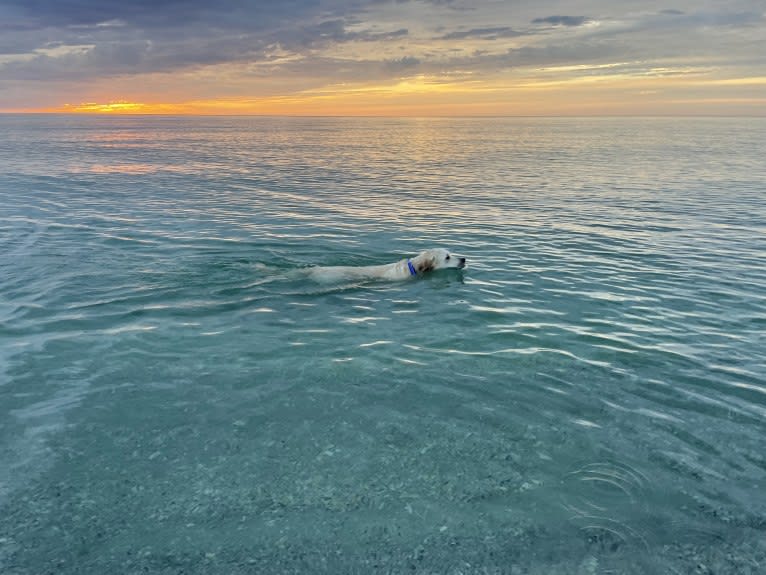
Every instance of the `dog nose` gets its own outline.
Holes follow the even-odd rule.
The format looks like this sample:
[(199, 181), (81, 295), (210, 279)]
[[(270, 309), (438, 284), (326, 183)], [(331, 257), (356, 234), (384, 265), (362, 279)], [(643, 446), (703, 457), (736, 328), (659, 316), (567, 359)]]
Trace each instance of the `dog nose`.
[(464, 267), (466, 262), (466, 258), (465, 257), (461, 257), (459, 260), (459, 263), (460, 267)]

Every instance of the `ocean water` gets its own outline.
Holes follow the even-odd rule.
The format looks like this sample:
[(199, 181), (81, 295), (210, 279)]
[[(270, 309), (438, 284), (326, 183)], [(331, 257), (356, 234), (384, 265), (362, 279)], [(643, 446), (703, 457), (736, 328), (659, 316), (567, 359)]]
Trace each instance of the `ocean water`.
[[(82, 574), (408, 573), (439, 574), (764, 573), (766, 562), (766, 119), (342, 119), (12, 116), (0, 116), (0, 572), (5, 575)], [(352, 281), (321, 285), (294, 271), (315, 265), (366, 265), (392, 262), (431, 247), (445, 247), (469, 260), (467, 267), (400, 282)]]

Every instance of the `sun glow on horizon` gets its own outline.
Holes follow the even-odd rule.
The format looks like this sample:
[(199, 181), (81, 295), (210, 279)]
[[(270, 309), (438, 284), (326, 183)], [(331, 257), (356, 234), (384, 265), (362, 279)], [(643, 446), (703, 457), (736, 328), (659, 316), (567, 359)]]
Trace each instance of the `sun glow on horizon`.
[(184, 113), (180, 110), (184, 107), (173, 104), (150, 104), (139, 102), (133, 102), (125, 100), (117, 100), (104, 103), (92, 102), (85, 102), (78, 104), (67, 104), (57, 107), (45, 108), (37, 111), (45, 113), (99, 114), (163, 114)]
[[(626, 101), (637, 115), (664, 114), (668, 111), (687, 115), (699, 112), (688, 109), (690, 103), (714, 104), (753, 108), (766, 103), (757, 93), (732, 95), (731, 88), (745, 86), (758, 88), (766, 82), (764, 77), (734, 77), (726, 79), (712, 77), (708, 69), (689, 67), (654, 67), (636, 72), (621, 62), (588, 67), (544, 68), (521, 70), (479, 79), (470, 73), (403, 76), (387, 82), (367, 82), (341, 83), (269, 96), (232, 96), (174, 101), (172, 90), (166, 93), (167, 101), (153, 101), (149, 98), (96, 98), (87, 102), (20, 111), (42, 113), (129, 115), (246, 115), (325, 116), (404, 116), (573, 115), (630, 115), (631, 110), (625, 107)], [(701, 98), (700, 89), (704, 89), (707, 99)]]
[(459, 109), (461, 101), (470, 100), (470, 94), (482, 92), (482, 88), (471, 81), (456, 81), (435, 76), (419, 75), (401, 78), (389, 83), (357, 83), (328, 85), (324, 87), (279, 95), (258, 97), (236, 96), (172, 102), (135, 101), (127, 99), (106, 99), (44, 108), (23, 110), (28, 112), (86, 114), (113, 114), (236, 115), (240, 114), (285, 115), (314, 115), (318, 114), (335, 115), (388, 115), (387, 108), (391, 106), (400, 113), (406, 108), (418, 108), (421, 114), (428, 106), (439, 108), (447, 99), (454, 110)]

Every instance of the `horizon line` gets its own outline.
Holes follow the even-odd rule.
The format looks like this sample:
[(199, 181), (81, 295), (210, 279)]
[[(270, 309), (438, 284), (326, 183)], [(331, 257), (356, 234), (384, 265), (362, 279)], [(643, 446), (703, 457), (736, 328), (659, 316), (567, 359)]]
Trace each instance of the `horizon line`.
[(468, 119), (517, 118), (766, 118), (766, 113), (723, 113), (719, 114), (709, 113), (691, 113), (687, 114), (667, 113), (601, 114), (436, 114), (432, 115), (404, 114), (276, 114), (262, 113), (216, 114), (212, 113), (126, 112), (77, 112), (55, 111), (0, 111), (0, 115), (33, 116), (107, 117), (208, 117), (301, 118), (400, 118), (425, 119), (430, 118), (439, 119), (462, 118)]

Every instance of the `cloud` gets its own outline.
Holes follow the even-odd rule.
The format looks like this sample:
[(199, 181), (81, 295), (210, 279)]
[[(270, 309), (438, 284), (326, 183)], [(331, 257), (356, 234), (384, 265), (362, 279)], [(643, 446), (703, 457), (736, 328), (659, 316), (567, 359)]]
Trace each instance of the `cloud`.
[(133, 28), (150, 29), (164, 29), (184, 27), (206, 21), (215, 26), (225, 24), (227, 28), (257, 25), (262, 28), (289, 17), (317, 11), (318, 2), (311, 0), (283, 0), (276, 2), (233, 0), (219, 0), (214, 3), (202, 0), (5, 0), (4, 6), (17, 15), (16, 19), (41, 27), (95, 26), (107, 22), (120, 21)]
[(536, 18), (532, 20), (532, 24), (548, 24), (554, 26), (558, 26), (575, 27), (580, 26), (588, 22), (590, 19), (584, 16), (563, 16), (555, 15), (542, 18)]
[(420, 59), (410, 56), (405, 56), (395, 60), (388, 61), (387, 63), (389, 67), (399, 70), (413, 68), (418, 66), (422, 63)]
[(619, 61), (638, 62), (646, 69), (671, 61), (724, 70), (735, 65), (762, 76), (762, 60), (757, 48), (766, 42), (762, 0), (734, 0), (725, 6), (702, 5), (692, 0), (676, 0), (670, 9), (637, 10), (634, 5), (597, 0), (572, 0), (561, 16), (561, 3), (550, 0), (499, 2), (492, 0), (200, 0), (5, 0), (0, 5), (0, 110), (59, 93), (63, 86), (129, 86), (156, 80), (157, 92), (182, 83), (182, 77), (193, 78), (185, 92), (226, 96), (230, 88), (252, 93), (308, 88), (375, 81), (397, 81), (409, 75), (427, 74), (482, 78), (523, 68), (594, 65)]
[[(401, 40), (408, 35), (407, 29), (380, 30), (360, 29), (349, 31), (346, 24), (354, 21), (353, 14), (342, 10), (344, 3), (339, 0), (319, 3), (313, 0), (285, 0), (278, 2), (248, 2), (244, 0), (225, 0), (212, 4), (206, 0), (139, 0), (131, 2), (91, 1), (13, 0), (0, 8), (0, 70), (4, 77), (25, 80), (85, 79), (132, 74), (147, 74), (218, 64), (267, 60), (275, 45), (296, 52), (306, 52), (319, 47), (355, 41), (380, 42)], [(60, 46), (86, 46), (90, 48), (67, 53), (53, 54), (47, 49), (53, 44)], [(25, 55), (4, 63), (2, 55)], [(327, 19), (335, 13), (343, 13), (343, 17)]]
[(468, 30), (463, 30), (451, 32), (440, 37), (440, 39), (447, 40), (459, 40), (471, 38), (490, 40), (505, 38), (512, 38), (524, 35), (524, 32), (519, 32), (509, 27), (488, 27), (486, 28), (475, 28)]

